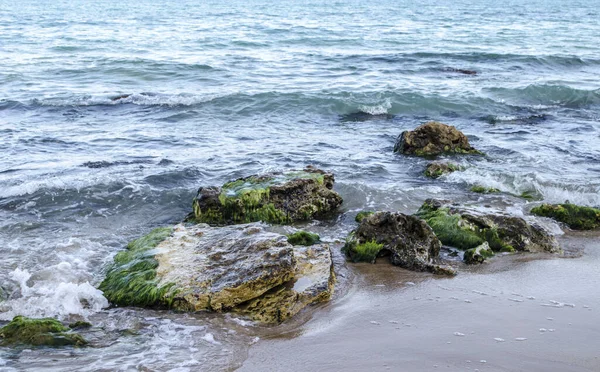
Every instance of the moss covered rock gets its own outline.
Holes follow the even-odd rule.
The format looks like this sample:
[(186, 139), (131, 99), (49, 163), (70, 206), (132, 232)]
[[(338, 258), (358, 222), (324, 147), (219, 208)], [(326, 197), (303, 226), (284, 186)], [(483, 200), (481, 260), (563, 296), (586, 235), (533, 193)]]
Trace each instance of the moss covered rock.
[(83, 346), (88, 343), (83, 337), (76, 333), (70, 332), (70, 329), (55, 319), (49, 318), (33, 319), (21, 316), (15, 316), (12, 321), (0, 329), (0, 346), (28, 345), (37, 346), (50, 346), (54, 347), (61, 346)]
[[(319, 272), (320, 277), (327, 277), (326, 283), (332, 278), (331, 261), (328, 245), (316, 244), (309, 247), (291, 246), (286, 236), (265, 231), (262, 225), (254, 224), (214, 227), (202, 223), (192, 226), (178, 225), (171, 229), (169, 234), (151, 248), (146, 250), (142, 257), (136, 258), (153, 264), (140, 265), (115, 258), (115, 262), (100, 287), (109, 301), (121, 305), (169, 308), (184, 311), (210, 310), (219, 312), (237, 311), (240, 306), (283, 287), (295, 289), (294, 295), (298, 300), (287, 313), (291, 314), (308, 304), (328, 296), (314, 290), (313, 285), (310, 293), (296, 290), (295, 282), (309, 282), (330, 292), (329, 284), (324, 285), (314, 272), (304, 274), (300, 260), (309, 255), (309, 262), (314, 268), (327, 266), (326, 272)], [(281, 298), (282, 303), (276, 306), (282, 311), (290, 300)], [(152, 238), (158, 232), (154, 232), (142, 239), (154, 242), (160, 240)], [(273, 315), (271, 321), (276, 322), (286, 317)], [(263, 314), (254, 318), (265, 321), (268, 317)], [(243, 311), (252, 316), (253, 312), (246, 307)], [(268, 306), (275, 306), (272, 296)], [(259, 312), (258, 305), (251, 308)]]
[(304, 231), (297, 231), (297, 232), (287, 235), (289, 244), (295, 245), (310, 246), (316, 244), (321, 240), (318, 234), (316, 234)]
[(374, 262), (378, 257), (389, 256), (390, 263), (409, 269), (419, 271), (426, 271), (441, 274), (455, 274), (454, 270), (448, 267), (435, 264), (434, 260), (438, 257), (441, 244), (430, 227), (423, 221), (416, 217), (396, 212), (377, 212), (364, 218), (356, 230), (351, 233), (343, 250), (353, 262), (363, 261), (368, 262)]
[(476, 186), (471, 187), (470, 191), (477, 193), (486, 194), (494, 193), (498, 193), (501, 191), (500, 190), (495, 188), (491, 188), (479, 185), (474, 185)]
[(471, 146), (466, 136), (453, 126), (448, 125), (441, 123), (432, 121), (424, 124), (411, 131), (404, 131), (398, 138), (395, 145), (394, 152), (398, 152), (403, 154), (421, 156), (433, 156), (445, 153), (472, 154), (482, 154)]
[(375, 212), (371, 211), (359, 211), (355, 217), (355, 221), (359, 223), (366, 217), (367, 217), (373, 214)]
[(518, 251), (539, 252), (543, 251), (557, 253), (561, 251), (559, 246), (553, 235), (541, 226), (534, 223), (529, 223), (522, 218), (509, 215), (497, 210), (460, 206), (455, 205), (448, 201), (432, 199), (427, 199), (416, 215), (424, 219), (433, 230), (443, 244), (464, 250), (475, 248), (486, 242), (494, 252), (511, 252)]
[(490, 247), (487, 241), (474, 248), (468, 249), (470, 250), (465, 251), (463, 259), (465, 263), (470, 264), (479, 264), (483, 263), (487, 259), (494, 256), (494, 252)]
[(424, 173), (426, 177), (433, 178), (435, 179), (440, 177), (445, 174), (448, 174), (461, 169), (461, 167), (455, 164), (446, 162), (434, 162), (429, 164), (428, 164)]
[(220, 187), (204, 187), (200, 189), (193, 203), (194, 217), (195, 221), (219, 225), (245, 223), (261, 221), (279, 224), (283, 224), (323, 217), (336, 210), (342, 204), (342, 198), (332, 190), (334, 182), (333, 174), (309, 167), (302, 171), (256, 175), (229, 182)]
[(572, 229), (577, 230), (588, 230), (600, 227), (600, 209), (575, 205), (566, 203), (568, 204), (543, 204), (532, 209), (531, 213), (539, 216), (548, 217), (564, 223)]

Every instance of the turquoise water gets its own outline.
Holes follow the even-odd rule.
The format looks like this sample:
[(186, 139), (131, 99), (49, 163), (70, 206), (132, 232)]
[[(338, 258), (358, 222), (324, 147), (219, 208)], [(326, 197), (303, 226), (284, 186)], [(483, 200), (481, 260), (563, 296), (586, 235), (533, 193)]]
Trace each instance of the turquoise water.
[[(52, 359), (71, 365), (75, 357), (83, 370), (148, 367), (152, 369), (221, 367), (237, 363), (256, 334), (235, 320), (120, 309), (105, 310), (106, 301), (96, 289), (107, 263), (129, 240), (157, 226), (178, 221), (189, 211), (196, 188), (263, 171), (298, 168), (311, 164), (336, 173), (336, 188), (345, 199), (342, 217), (334, 224), (316, 223), (311, 227), (330, 239), (342, 238), (353, 226), (353, 213), (366, 207), (414, 212), (425, 198), (434, 196), (465, 200), (478, 200), (468, 189), (475, 184), (498, 188), (506, 193), (484, 200), (511, 206), (516, 214), (528, 209), (526, 201), (509, 196), (527, 191), (546, 201), (600, 206), (600, 1), (563, 2), (559, 1), (296, 1), (275, 3), (263, 1), (195, 2), (189, 1), (0, 1), (0, 183), (0, 283), (9, 298), (0, 305), (0, 320), (19, 314), (65, 318), (87, 317), (108, 330), (97, 335), (99, 348), (60, 355), (47, 351), (17, 354), (0, 351), (0, 368), (48, 368)], [(395, 137), (429, 119), (458, 126), (487, 157), (458, 159), (469, 169), (434, 182), (421, 176), (426, 161), (392, 154)], [(138, 336), (113, 336), (134, 327)], [(172, 333), (188, 335), (173, 341)]]

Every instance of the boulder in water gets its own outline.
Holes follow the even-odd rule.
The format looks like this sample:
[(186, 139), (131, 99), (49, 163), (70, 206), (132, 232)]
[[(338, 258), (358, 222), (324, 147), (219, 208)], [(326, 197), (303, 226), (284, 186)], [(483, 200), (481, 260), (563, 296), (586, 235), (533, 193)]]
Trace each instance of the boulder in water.
[(575, 230), (590, 230), (600, 227), (600, 209), (593, 208), (589, 207), (579, 206), (572, 204), (567, 203), (563, 204), (543, 204), (532, 209), (531, 213), (539, 216), (548, 217), (564, 223), (572, 229)]
[(433, 156), (445, 153), (472, 154), (482, 154), (472, 147), (465, 135), (453, 126), (448, 125), (441, 123), (432, 121), (424, 124), (411, 131), (404, 131), (398, 138), (395, 145), (394, 152), (399, 152), (403, 154), (421, 156)]
[(379, 257), (388, 255), (391, 263), (411, 270), (432, 272), (438, 274), (455, 275), (455, 270), (449, 267), (435, 264), (434, 260), (438, 257), (441, 244), (431, 228), (422, 220), (414, 216), (407, 215), (397, 212), (376, 212), (363, 218), (356, 230), (351, 233), (344, 249), (349, 258), (356, 262), (360, 261), (373, 262)]
[(333, 190), (334, 178), (333, 174), (309, 167), (301, 171), (256, 175), (229, 182), (220, 187), (204, 187), (200, 189), (193, 203), (194, 215), (193, 219), (198, 222), (220, 225), (255, 222), (260, 221), (281, 224), (324, 217), (337, 209), (342, 204), (342, 198)]
[(130, 243), (127, 250), (118, 254), (114, 263), (100, 287), (109, 301), (119, 305), (124, 305), (170, 308), (185, 311), (210, 310), (220, 312), (231, 311), (244, 313), (257, 320), (265, 322), (280, 322), (292, 316), (309, 304), (327, 299), (332, 294), (334, 281), (331, 255), (327, 244), (315, 244), (307, 247), (290, 245), (286, 236), (265, 231), (263, 224), (251, 224), (220, 227), (211, 227), (203, 223), (191, 226), (178, 225), (173, 228), (156, 229), (147, 236)]
[(64, 326), (61, 322), (51, 318), (34, 319), (21, 316), (15, 316), (12, 321), (0, 329), (0, 346), (28, 345), (35, 346), (83, 346), (88, 343), (83, 337), (76, 333), (71, 332), (69, 327)]
[(427, 199), (416, 215), (424, 219), (433, 230), (443, 244), (464, 250), (475, 248), (486, 242), (494, 252), (511, 252), (518, 251), (559, 253), (561, 250), (554, 236), (540, 225), (528, 222), (522, 218), (509, 215), (497, 210), (485, 210), (473, 207), (458, 206), (446, 200)]

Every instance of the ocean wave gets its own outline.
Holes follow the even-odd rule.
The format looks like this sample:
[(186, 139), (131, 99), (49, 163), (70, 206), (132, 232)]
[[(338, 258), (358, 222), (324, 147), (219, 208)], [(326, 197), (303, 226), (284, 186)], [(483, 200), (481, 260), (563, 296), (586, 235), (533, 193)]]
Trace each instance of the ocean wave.
[(503, 53), (473, 52), (465, 53), (414, 52), (416, 53), (400, 53), (373, 55), (341, 55), (330, 57), (332, 59), (342, 59), (354, 61), (358, 61), (379, 62), (397, 64), (402, 63), (415, 63), (427, 61), (433, 61), (437, 63), (444, 61), (476, 63), (515, 63), (520, 65), (541, 66), (579, 67), (588, 66), (596, 66), (600, 65), (600, 59), (596, 58), (583, 58), (578, 56), (568, 55), (535, 55)]
[(521, 107), (507, 104), (491, 98), (455, 95), (447, 96), (436, 94), (422, 94), (414, 92), (388, 90), (357, 93), (347, 91), (306, 93), (293, 92), (285, 93), (272, 91), (252, 94), (239, 92), (208, 95), (143, 93), (119, 94), (108, 96), (76, 96), (68, 98), (57, 98), (35, 99), (30, 102), (31, 110), (37, 107), (106, 106), (119, 107), (123, 105), (146, 106), (164, 106), (170, 108), (218, 109), (217, 114), (229, 115), (233, 113), (246, 115), (254, 113), (298, 110), (336, 115), (345, 115), (360, 112), (370, 115), (418, 115), (445, 116), (476, 115), (485, 112), (500, 112), (503, 116), (519, 110), (532, 110), (531, 106)]
[(600, 184), (567, 184), (562, 182), (550, 181), (543, 179), (541, 175), (530, 173), (507, 173), (500, 171), (495, 171), (471, 167), (464, 171), (451, 173), (443, 178), (446, 182), (467, 184), (469, 187), (477, 185), (500, 190), (502, 192), (518, 196), (525, 193), (530, 195), (537, 199), (549, 203), (563, 203), (568, 202), (580, 205), (595, 207), (600, 207)]
[(563, 85), (535, 84), (520, 88), (505, 88), (501, 87), (489, 88), (484, 89), (495, 97), (519, 104), (526, 103), (530, 105), (555, 106), (560, 106), (570, 108), (580, 108), (600, 104), (600, 89), (591, 90), (579, 89)]

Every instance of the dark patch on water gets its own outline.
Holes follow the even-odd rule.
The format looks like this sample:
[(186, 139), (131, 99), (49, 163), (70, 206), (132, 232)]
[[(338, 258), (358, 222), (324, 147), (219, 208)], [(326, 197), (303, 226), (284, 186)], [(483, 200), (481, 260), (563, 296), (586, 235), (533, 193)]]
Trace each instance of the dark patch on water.
[(93, 169), (104, 168), (115, 166), (126, 165), (145, 164), (149, 164), (154, 163), (150, 160), (134, 160), (130, 161), (111, 161), (113, 162), (105, 161), (91, 161), (81, 164), (81, 167), (85, 167)]
[[(195, 167), (188, 167), (182, 169), (148, 176), (143, 179), (148, 185), (165, 189), (180, 188), (189, 188), (191, 184), (199, 186), (206, 177), (204, 172)], [(191, 186), (193, 188), (196, 186)]]
[(169, 165), (174, 164), (174, 161), (170, 160), (165, 158), (166, 159), (159, 160), (161, 161), (157, 164), (160, 166), (165, 166)]
[(342, 122), (363, 122), (373, 120), (394, 120), (395, 116), (391, 114), (371, 114), (361, 111), (348, 114), (340, 115), (339, 120)]
[(478, 72), (474, 70), (458, 68), (446, 67), (448, 68), (444, 68), (443, 71), (448, 72), (461, 74), (466, 75), (478, 75)]

